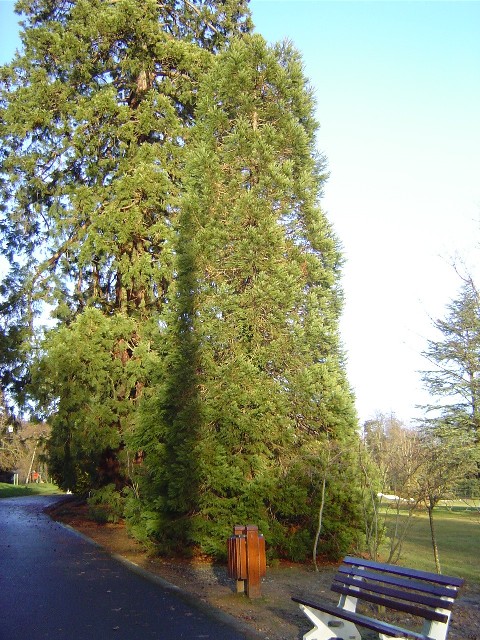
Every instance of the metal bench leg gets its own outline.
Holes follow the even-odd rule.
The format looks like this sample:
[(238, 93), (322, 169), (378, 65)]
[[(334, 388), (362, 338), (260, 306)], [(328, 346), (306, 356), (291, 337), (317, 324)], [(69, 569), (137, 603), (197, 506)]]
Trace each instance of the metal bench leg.
[(314, 625), (314, 628), (312, 629), (303, 636), (303, 640), (361, 640), (361, 636), (353, 623), (349, 622), (312, 608), (305, 605), (299, 604), (301, 608)]
[(422, 631), (425, 635), (434, 640), (446, 640), (451, 616), (451, 611), (447, 609), (442, 609), (438, 608), (435, 610), (442, 613), (447, 616), (447, 622), (444, 623), (436, 621), (425, 621), (424, 627)]

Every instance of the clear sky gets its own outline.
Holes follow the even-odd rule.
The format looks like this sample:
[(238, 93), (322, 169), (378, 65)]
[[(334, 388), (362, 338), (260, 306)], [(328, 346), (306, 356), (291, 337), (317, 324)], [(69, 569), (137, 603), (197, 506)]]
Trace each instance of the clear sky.
[[(428, 366), (420, 355), (429, 337), (435, 337), (430, 319), (444, 316), (445, 305), (455, 296), (460, 283), (451, 264), (457, 254), (465, 259), (474, 274), (480, 234), (480, 1), (435, 1), (251, 0), (252, 15), (258, 31), (270, 42), (289, 38), (303, 54), (306, 73), (315, 89), (319, 122), (318, 147), (327, 157), (330, 174), (322, 204), (341, 241), (346, 261), (344, 272), (345, 311), (342, 322), (342, 337), (348, 356), (348, 378), (355, 393), (361, 422), (379, 412), (393, 412), (407, 424), (422, 413), (414, 407), (427, 401), (418, 371)], [(0, 0), (0, 62), (9, 61), (18, 43), (17, 26), (11, 1)]]

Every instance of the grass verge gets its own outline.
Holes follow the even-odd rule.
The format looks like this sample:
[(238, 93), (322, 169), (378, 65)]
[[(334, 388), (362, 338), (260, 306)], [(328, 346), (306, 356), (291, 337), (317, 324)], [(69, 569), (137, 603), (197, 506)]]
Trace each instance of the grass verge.
[(50, 495), (63, 493), (55, 484), (45, 483), (22, 485), (15, 485), (4, 483), (0, 483), (0, 499), (4, 498), (15, 497), (30, 495)]

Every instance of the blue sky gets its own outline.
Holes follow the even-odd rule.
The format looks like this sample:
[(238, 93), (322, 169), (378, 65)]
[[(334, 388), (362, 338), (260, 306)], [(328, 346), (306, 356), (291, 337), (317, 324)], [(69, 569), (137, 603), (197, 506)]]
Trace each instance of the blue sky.
[[(307, 76), (315, 90), (319, 123), (318, 147), (327, 157), (330, 174), (322, 204), (342, 243), (346, 262), (344, 273), (345, 310), (342, 322), (342, 335), (348, 358), (348, 377), (356, 394), (358, 414), (362, 422), (377, 411), (393, 412), (407, 423), (422, 415), (414, 406), (428, 401), (417, 372), (428, 365), (419, 354), (434, 335), (430, 320), (444, 315), (445, 305), (454, 297), (460, 283), (450, 263), (460, 255), (474, 274), (478, 257), (480, 199), (480, 1), (387, 1), (251, 0), (251, 9), (257, 29), (270, 42), (289, 38), (303, 54)], [(18, 42), (12, 1), (0, 0), (0, 62), (9, 61)]]

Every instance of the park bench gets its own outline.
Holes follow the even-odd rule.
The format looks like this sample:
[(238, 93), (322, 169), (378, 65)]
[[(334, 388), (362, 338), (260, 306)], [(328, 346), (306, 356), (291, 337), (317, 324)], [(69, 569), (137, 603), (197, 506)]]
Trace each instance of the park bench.
[[(303, 636), (304, 640), (362, 640), (357, 626), (376, 632), (381, 640), (387, 640), (391, 638), (402, 638), (410, 640), (446, 640), (452, 607), (460, 587), (464, 583), (462, 579), (346, 556), (334, 577), (331, 588), (333, 592), (341, 594), (338, 605), (314, 602), (308, 599), (292, 597), (315, 626)], [(417, 631), (408, 629), (380, 620), (381, 614), (376, 617), (357, 612), (357, 604), (361, 601), (378, 606), (379, 611), (391, 610), (416, 617), (417, 621), (423, 620), (423, 627)]]

